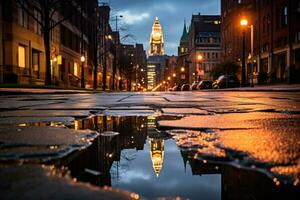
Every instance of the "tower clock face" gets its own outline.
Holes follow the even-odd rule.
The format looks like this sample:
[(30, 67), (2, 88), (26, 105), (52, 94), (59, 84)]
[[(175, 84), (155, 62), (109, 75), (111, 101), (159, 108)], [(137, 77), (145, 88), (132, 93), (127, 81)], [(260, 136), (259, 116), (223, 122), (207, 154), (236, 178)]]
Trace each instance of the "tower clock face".
[(149, 55), (163, 55), (164, 50), (163, 47), (163, 42), (164, 44), (163, 38), (163, 34), (161, 26), (157, 18), (153, 25), (152, 30), (150, 37), (150, 44)]
[(154, 32), (153, 37), (154, 40), (160, 40), (161, 36), (162, 35), (158, 32)]

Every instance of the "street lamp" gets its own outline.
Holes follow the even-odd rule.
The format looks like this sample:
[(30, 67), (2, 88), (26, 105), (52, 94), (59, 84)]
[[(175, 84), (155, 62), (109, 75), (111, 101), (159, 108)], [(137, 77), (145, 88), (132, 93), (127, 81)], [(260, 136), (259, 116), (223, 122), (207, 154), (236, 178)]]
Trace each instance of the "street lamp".
[(170, 76), (166, 79), (170, 80), (172, 78)]
[(181, 67), (181, 72), (184, 72), (185, 70), (185, 68), (183, 67)]
[(175, 78), (176, 76), (176, 74), (174, 72), (172, 76)]
[(248, 25), (248, 20), (244, 18), (242, 20), (241, 18), (240, 24), (242, 27), (243, 28), (242, 33), (243, 37), (242, 42), (242, 79), (241, 83), (242, 81), (242, 86), (245, 86), (246, 84), (246, 74), (245, 57), (245, 29)]
[(85, 84), (84, 81), (85, 83), (84, 78), (84, 67), (85, 57), (83, 54), (80, 59), (81, 61), (81, 88), (85, 88)]
[[(197, 55), (197, 60), (199, 65), (198, 70), (198, 81), (200, 81), (200, 70), (202, 70), (202, 64), (203, 58), (202, 54), (198, 54), (200, 55)], [(196, 74), (197, 74), (195, 71), (195, 82), (196, 80)]]

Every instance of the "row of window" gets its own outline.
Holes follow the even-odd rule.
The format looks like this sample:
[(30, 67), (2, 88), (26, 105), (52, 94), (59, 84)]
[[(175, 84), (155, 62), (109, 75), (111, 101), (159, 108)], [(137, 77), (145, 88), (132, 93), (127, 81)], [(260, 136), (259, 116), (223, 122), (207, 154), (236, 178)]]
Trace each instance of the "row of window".
[(220, 57), (220, 53), (216, 52), (204, 52), (202, 53), (201, 53), (203, 57), (204, 61), (206, 59), (219, 59)]
[(213, 70), (218, 64), (219, 63), (202, 63), (202, 68), (205, 72), (209, 72)]
[(208, 37), (210, 38), (206, 37), (197, 37), (196, 39), (196, 43), (199, 44), (203, 43), (208, 44), (220, 44), (221, 40), (220, 37)]
[(60, 30), (61, 42), (64, 46), (69, 48), (78, 53), (80, 53), (81, 38), (66, 27), (62, 25), (61, 26)]
[[(23, 2), (25, 9), (21, 7), (18, 7), (18, 24), (27, 29), (29, 28), (29, 18), (30, 20), (28, 13), (24, 10), (27, 9), (28, 9), (28, 5), (25, 1)], [(41, 25), (36, 21), (39, 20), (37, 21), (41, 22), (41, 15), (40, 11), (36, 8), (33, 9), (33, 14), (34, 16), (37, 20), (32, 19), (33, 21), (33, 29), (34, 33), (41, 35), (42, 33)]]
[[(32, 50), (32, 54), (31, 52), (32, 57), (31, 62), (33, 68), (33, 72), (36, 74), (37, 78), (39, 78), (40, 64), (40, 51), (33, 49)], [(18, 66), (21, 68), (26, 68), (26, 49), (27, 47), (23, 45), (20, 44), (18, 47)]]

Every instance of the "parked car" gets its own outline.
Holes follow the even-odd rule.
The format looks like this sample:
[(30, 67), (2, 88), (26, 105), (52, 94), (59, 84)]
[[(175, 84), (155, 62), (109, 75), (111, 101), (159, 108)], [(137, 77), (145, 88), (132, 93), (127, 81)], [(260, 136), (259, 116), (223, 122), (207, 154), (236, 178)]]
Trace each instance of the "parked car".
[(194, 81), (192, 85), (191, 86), (191, 90), (197, 90), (198, 88), (197, 89), (199, 82), (198, 81)]
[(183, 84), (181, 88), (181, 91), (189, 91), (190, 89), (190, 85), (188, 84)]
[(197, 89), (200, 89), (198, 90), (203, 89), (212, 89), (212, 87), (213, 81), (209, 80), (203, 80), (197, 85)]
[(181, 85), (176, 85), (174, 86), (172, 91), (181, 91)]
[(223, 75), (221, 76), (214, 82), (212, 86), (213, 86), (214, 89), (227, 88), (239, 87), (240, 86), (240, 82), (238, 78), (236, 77), (238, 76), (233, 75), (225, 76), (227, 75)]

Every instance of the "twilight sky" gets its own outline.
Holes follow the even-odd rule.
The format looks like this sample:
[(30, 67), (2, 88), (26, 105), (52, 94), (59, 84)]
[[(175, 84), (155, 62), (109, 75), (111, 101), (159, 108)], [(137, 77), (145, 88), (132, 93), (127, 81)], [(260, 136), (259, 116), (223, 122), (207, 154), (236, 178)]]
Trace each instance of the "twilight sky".
[(143, 43), (146, 51), (149, 47), (149, 39), (153, 22), (154, 22), (156, 16), (159, 18), (164, 32), (165, 50), (166, 54), (171, 55), (177, 55), (177, 49), (183, 28), (184, 19), (186, 19), (187, 25), (190, 25), (191, 16), (200, 12), (202, 14), (220, 14), (220, 0), (107, 0), (111, 8), (111, 24), (114, 31), (115, 29), (115, 15), (121, 15), (124, 17), (118, 20), (118, 26), (121, 31), (121, 34), (125, 35), (130, 33), (134, 35), (134, 38), (128, 38), (122, 41), (124, 43)]

